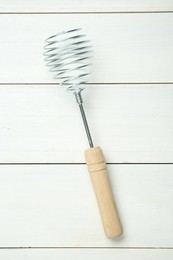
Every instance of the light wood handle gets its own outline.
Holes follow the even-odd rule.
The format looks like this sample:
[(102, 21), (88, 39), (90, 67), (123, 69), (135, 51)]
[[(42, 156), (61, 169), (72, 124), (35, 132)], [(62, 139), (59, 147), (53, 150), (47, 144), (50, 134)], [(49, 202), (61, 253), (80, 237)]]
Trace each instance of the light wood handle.
[(85, 151), (85, 157), (88, 168), (95, 193), (98, 204), (105, 233), (108, 238), (114, 238), (122, 234), (122, 228), (119, 217), (118, 213), (113, 196), (113, 195), (110, 184), (105, 160), (103, 153), (100, 147), (95, 147), (97, 148), (92, 148)]

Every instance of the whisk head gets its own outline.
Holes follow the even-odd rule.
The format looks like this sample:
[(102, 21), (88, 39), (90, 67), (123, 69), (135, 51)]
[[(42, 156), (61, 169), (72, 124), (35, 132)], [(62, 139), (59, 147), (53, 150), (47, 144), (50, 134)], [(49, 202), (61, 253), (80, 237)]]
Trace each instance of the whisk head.
[(46, 65), (50, 67), (50, 71), (55, 73), (54, 78), (59, 80), (61, 85), (67, 86), (67, 90), (72, 90), (75, 94), (80, 92), (84, 89), (84, 85), (87, 81), (87, 77), (89, 73), (90, 62), (91, 58), (92, 46), (90, 45), (90, 41), (86, 39), (86, 35), (80, 33), (81, 29), (77, 28), (72, 30), (60, 32), (50, 37), (45, 40), (46, 44), (44, 47), (45, 51), (44, 53)]

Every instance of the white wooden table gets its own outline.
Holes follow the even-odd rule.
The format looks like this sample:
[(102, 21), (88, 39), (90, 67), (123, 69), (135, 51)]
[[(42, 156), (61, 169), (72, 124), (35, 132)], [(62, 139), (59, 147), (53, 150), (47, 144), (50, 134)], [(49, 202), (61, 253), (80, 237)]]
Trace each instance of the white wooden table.
[[(96, 259), (105, 260), (146, 259), (173, 260), (173, 72), (173, 0), (150, 1), (104, 0), (95, 1), (85, 0), (81, 1), (59, 0), (34, 1), (24, 0), (1, 0), (0, 5), (0, 259), (4, 260), (43, 259)], [(92, 41), (94, 48), (94, 59), (93, 72), (84, 93), (84, 105), (95, 144), (103, 147), (107, 161), (112, 185), (124, 229), (123, 237), (115, 240), (108, 240), (104, 235), (94, 195), (84, 161), (83, 152), (88, 146), (78, 109), (72, 95), (59, 86), (48, 71), (43, 61), (43, 47), (45, 38), (57, 32), (81, 26)]]

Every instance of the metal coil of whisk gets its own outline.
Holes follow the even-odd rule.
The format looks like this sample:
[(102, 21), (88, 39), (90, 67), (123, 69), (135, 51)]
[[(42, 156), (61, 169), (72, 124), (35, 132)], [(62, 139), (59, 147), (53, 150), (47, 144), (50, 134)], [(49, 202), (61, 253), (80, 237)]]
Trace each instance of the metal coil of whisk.
[(83, 34), (79, 34), (80, 29), (72, 29), (74, 30), (65, 31), (54, 35), (46, 39), (46, 44), (44, 48), (45, 50), (44, 55), (46, 56), (45, 60), (47, 64), (50, 68), (50, 71), (55, 73), (54, 79), (59, 79), (61, 84), (67, 86), (67, 89), (77, 93), (83, 90), (84, 86), (83, 86), (86, 82), (86, 78), (89, 73), (88, 67), (90, 66), (89, 59), (91, 58), (92, 46), (88, 44), (91, 41), (84, 39), (87, 37)]
[(60, 84), (67, 87), (67, 89), (73, 92), (80, 109), (87, 136), (90, 147), (93, 147), (93, 143), (91, 137), (83, 106), (83, 101), (81, 96), (81, 92), (84, 88), (84, 86), (87, 81), (87, 76), (89, 75), (90, 59), (91, 59), (92, 47), (89, 40), (87, 40), (85, 34), (80, 34), (81, 28), (61, 32), (49, 37), (45, 40), (46, 44), (44, 47), (45, 52), (44, 53), (46, 64), (50, 68), (49, 70), (55, 74), (54, 78), (59, 80)]

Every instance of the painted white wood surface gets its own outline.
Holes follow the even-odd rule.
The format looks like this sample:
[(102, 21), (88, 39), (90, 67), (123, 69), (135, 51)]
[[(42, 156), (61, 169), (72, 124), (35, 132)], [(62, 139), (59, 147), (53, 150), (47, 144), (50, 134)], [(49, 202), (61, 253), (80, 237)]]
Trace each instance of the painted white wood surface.
[(123, 249), (68, 249), (26, 249), (16, 250), (12, 249), (8, 250), (0, 250), (0, 258), (4, 260), (22, 260), (26, 259), (35, 260), (45, 260), (49, 259), (54, 260), (60, 259), (67, 260), (86, 260), (90, 259), (101, 260), (113, 260), (117, 259), (122, 260), (130, 259), (137, 260), (146, 260), (150, 259), (165, 260), (172, 260), (173, 256), (173, 250), (164, 250), (152, 249), (148, 250), (130, 249), (131, 250)]
[(1, 0), (0, 5), (0, 12), (132, 12), (137, 11), (135, 12), (158, 11), (173, 11), (173, 0), (151, 0), (147, 1), (139, 0), (98, 0), (72, 0), (74, 1), (68, 0), (43, 0), (45, 1), (39, 0), (35, 1), (27, 0)]
[(43, 15), (39, 14), (31, 15), (0, 15), (0, 22), (1, 35), (0, 48), (0, 66), (1, 70), (0, 77), (0, 82), (8, 83), (29, 82), (56, 82), (45, 66), (42, 53), (45, 38), (60, 31), (77, 27), (82, 27), (92, 41), (94, 49), (93, 72), (89, 80), (94, 83), (101, 82), (111, 83), (114, 82), (140, 82), (144, 83), (149, 82), (173, 82), (173, 75), (172, 71), (173, 63), (173, 54), (172, 50), (173, 42), (173, 13), (159, 13), (141, 14), (136, 14), (77, 14), (67, 14)]
[[(158, 1), (128, 0), (91, 0), (63, 0), (36, 1), (22, 0), (0, 0), (0, 13), (19, 13), (11, 15), (0, 15), (0, 70), (0, 83), (12, 83), (13, 86), (0, 85), (0, 162), (83, 162), (83, 151), (87, 145), (78, 112), (72, 97), (56, 86), (41, 85), (41, 83), (54, 83), (52, 76), (46, 69), (42, 57), (42, 49), (44, 38), (60, 30), (81, 26), (92, 40), (95, 52), (93, 73), (89, 81), (95, 83), (138, 83), (150, 82), (167, 83), (173, 82), (172, 71), (173, 13), (153, 14), (90, 14), (96, 12), (173, 12), (173, 0)], [(37, 259), (115, 259), (144, 259), (173, 260), (173, 251), (169, 249), (146, 249), (150, 247), (173, 248), (173, 227), (172, 223), (173, 213), (172, 203), (173, 165), (109, 165), (110, 175), (124, 227), (124, 236), (116, 241), (109, 241), (104, 237), (96, 204), (89, 178), (85, 166), (64, 164), (66, 165), (16, 165), (0, 166), (0, 247), (43, 246), (41, 250), (6, 249), (0, 250), (0, 260)], [(172, 131), (173, 122), (172, 117), (172, 85), (128, 85), (93, 85), (85, 92), (86, 110), (95, 142), (103, 147), (109, 162), (173, 162), (172, 157), (173, 146)], [(50, 246), (75, 246), (77, 249), (44, 249)], [(100, 249), (80, 249), (80, 246), (96, 246)], [(25, 13), (53, 13), (48, 15), (20, 14)], [(40, 83), (28, 87), (25, 83)], [(134, 247), (145, 247), (145, 249), (134, 249)], [(103, 247), (121, 247), (112, 249)], [(61, 14), (70, 12), (75, 14)], [(18, 83), (24, 83), (21, 87)]]
[(124, 229), (124, 235), (120, 238), (116, 240), (110, 240), (105, 237), (103, 232), (100, 217), (88, 174), (85, 165), (0, 165), (0, 181), (1, 185), (0, 194), (0, 206), (1, 210), (0, 219), (0, 228), (1, 232), (0, 241), (0, 247), (105, 247), (173, 247), (173, 227), (172, 223), (173, 215), (173, 196), (172, 192), (173, 182), (173, 165), (110, 165), (109, 168), (110, 177)]
[[(118, 162), (122, 163), (131, 162), (155, 162), (173, 162), (173, 85), (90, 85), (83, 91), (84, 103), (85, 109), (95, 145), (100, 145), (103, 149), (108, 162)], [(66, 163), (71, 162), (75, 163), (84, 162), (84, 157), (83, 152), (88, 146), (88, 144), (78, 107), (72, 93), (68, 92), (63, 88), (58, 86), (44, 85), (34, 85), (30, 86), (26, 85), (16, 86), (0, 86), (0, 137), (1, 141), (0, 152), (0, 162), (64, 162)]]

